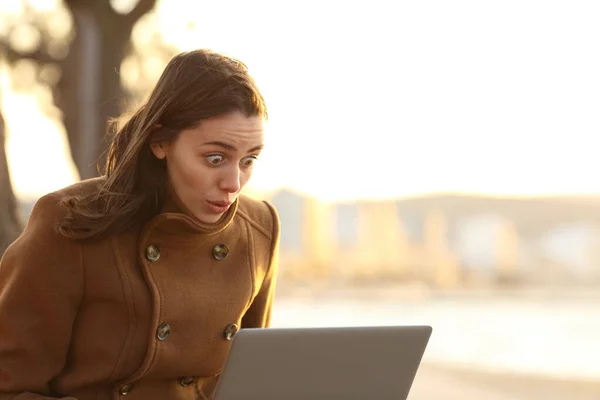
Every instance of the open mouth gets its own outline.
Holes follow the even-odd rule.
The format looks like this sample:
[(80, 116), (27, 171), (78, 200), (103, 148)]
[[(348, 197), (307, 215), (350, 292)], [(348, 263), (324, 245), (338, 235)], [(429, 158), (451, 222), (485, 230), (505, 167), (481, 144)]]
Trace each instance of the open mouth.
[(212, 212), (219, 214), (226, 212), (232, 203), (225, 201), (207, 201), (208, 207)]

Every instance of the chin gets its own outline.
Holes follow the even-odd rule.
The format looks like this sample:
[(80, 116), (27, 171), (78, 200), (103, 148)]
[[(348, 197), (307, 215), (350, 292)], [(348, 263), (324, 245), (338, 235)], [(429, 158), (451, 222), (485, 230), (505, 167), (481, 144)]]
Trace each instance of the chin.
[(200, 222), (208, 224), (212, 224), (216, 223), (222, 218), (223, 214), (217, 214), (219, 215), (212, 214), (208, 214), (210, 215), (203, 214), (205, 215), (197, 215), (196, 217)]

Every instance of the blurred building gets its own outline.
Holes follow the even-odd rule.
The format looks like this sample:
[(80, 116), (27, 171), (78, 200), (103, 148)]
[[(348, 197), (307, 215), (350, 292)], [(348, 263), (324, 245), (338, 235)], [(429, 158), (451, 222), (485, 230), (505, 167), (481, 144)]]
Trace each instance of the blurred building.
[(546, 232), (540, 237), (539, 248), (544, 262), (542, 266), (550, 276), (554, 282), (564, 283), (568, 282), (577, 283), (600, 283), (600, 224), (586, 222), (579, 222), (558, 226)]
[[(337, 234), (336, 245), (338, 256), (337, 268), (354, 277), (368, 279), (375, 277), (401, 278), (410, 273), (411, 266), (409, 244), (398, 216), (396, 205), (391, 202), (359, 202), (352, 206), (347, 205), (337, 208), (336, 219)], [(349, 232), (344, 231), (339, 228), (347, 228)]]
[(455, 251), (466, 279), (478, 282), (495, 282), (499, 279), (506, 281), (513, 281), (519, 277), (524, 259), (521, 255), (519, 239), (519, 234), (511, 221), (497, 214), (489, 213), (475, 213), (456, 222), (456, 232)]
[(424, 272), (426, 281), (440, 287), (453, 287), (457, 285), (459, 281), (459, 271), (458, 260), (450, 247), (449, 232), (449, 226), (446, 216), (440, 210), (432, 209), (427, 212), (424, 222), (424, 232), (423, 249), (421, 257), (425, 264)]
[(277, 208), (281, 222), (280, 257), (281, 275), (301, 279), (307, 279), (328, 276), (331, 272), (332, 260), (335, 255), (334, 244), (335, 239), (333, 221), (330, 206), (291, 190), (280, 190), (271, 195), (269, 200)]

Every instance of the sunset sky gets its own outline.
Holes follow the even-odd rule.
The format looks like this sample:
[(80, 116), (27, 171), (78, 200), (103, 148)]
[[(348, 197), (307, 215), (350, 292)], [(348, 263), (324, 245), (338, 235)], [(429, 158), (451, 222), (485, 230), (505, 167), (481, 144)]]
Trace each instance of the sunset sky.
[[(270, 117), (266, 150), (256, 169), (254, 186), (262, 191), (287, 186), (329, 201), (362, 197), (387, 197), (444, 191), (508, 194), (600, 193), (598, 138), (600, 131), (600, 1), (475, 0), (435, 1), (211, 1), (170, 0), (159, 2), (158, 13), (164, 39), (184, 50), (206, 46), (238, 57), (248, 64), (268, 100)], [(34, 197), (77, 180), (61, 125), (43, 116), (34, 97), (8, 91), (8, 75), (2, 73), (2, 105), (10, 131), (8, 149), (14, 184), (20, 197)], [(18, 13), (20, 0), (2, 0), (0, 12)], [(53, 8), (58, 0), (29, 0), (38, 7)], [(114, 6), (126, 7), (127, 0), (120, 0)]]

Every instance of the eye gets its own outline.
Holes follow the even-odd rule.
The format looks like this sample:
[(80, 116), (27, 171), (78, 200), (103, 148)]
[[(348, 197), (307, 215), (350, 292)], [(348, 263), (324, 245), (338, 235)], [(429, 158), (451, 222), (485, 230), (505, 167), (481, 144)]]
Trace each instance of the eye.
[(224, 159), (223, 155), (219, 154), (213, 154), (205, 157), (205, 158), (211, 166), (217, 166), (221, 164), (224, 160)]
[(252, 167), (257, 159), (258, 159), (257, 156), (249, 156), (242, 159), (241, 163), (244, 167), (248, 168)]

